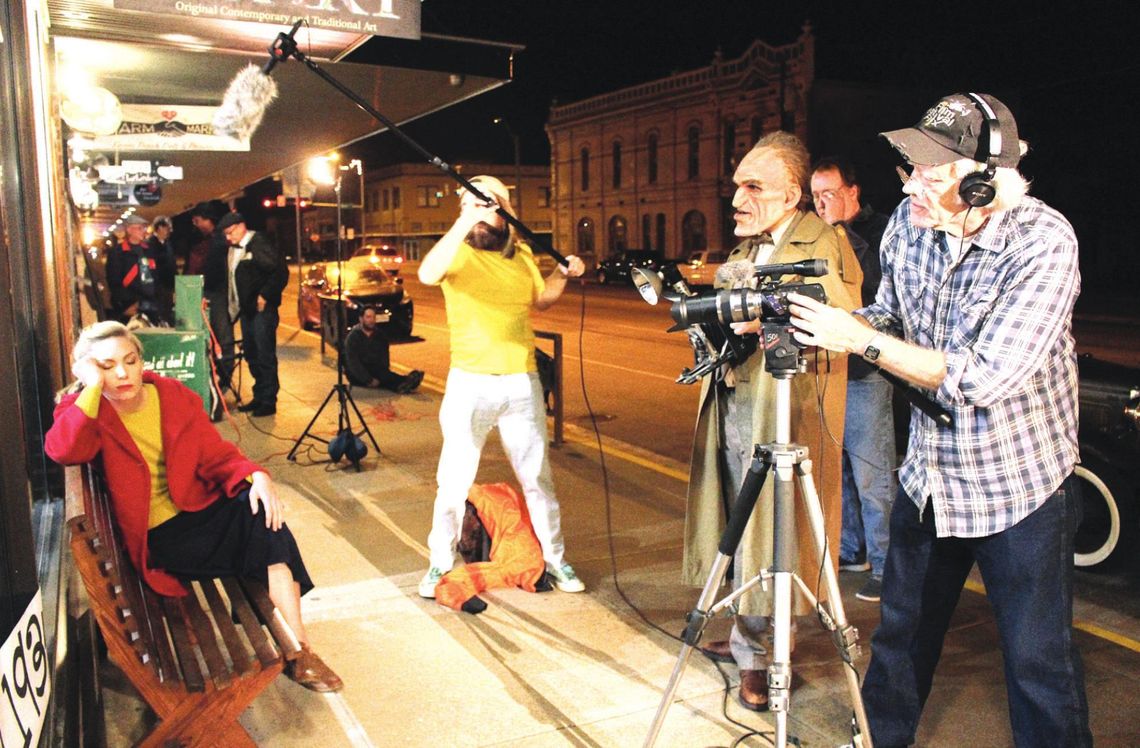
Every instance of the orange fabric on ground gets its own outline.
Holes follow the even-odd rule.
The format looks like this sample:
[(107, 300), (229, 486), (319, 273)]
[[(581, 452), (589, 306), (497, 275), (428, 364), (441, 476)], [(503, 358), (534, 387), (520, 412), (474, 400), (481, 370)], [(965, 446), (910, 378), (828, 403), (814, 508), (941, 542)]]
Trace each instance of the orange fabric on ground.
[(484, 590), (499, 587), (519, 587), (532, 593), (545, 568), (541, 548), (533, 530), (523, 497), (507, 482), (485, 485), (473, 485), (467, 498), (474, 506), (491, 539), (490, 561), (467, 564), (453, 569), (443, 576), (436, 588), (436, 601), (458, 611), (466, 601)]

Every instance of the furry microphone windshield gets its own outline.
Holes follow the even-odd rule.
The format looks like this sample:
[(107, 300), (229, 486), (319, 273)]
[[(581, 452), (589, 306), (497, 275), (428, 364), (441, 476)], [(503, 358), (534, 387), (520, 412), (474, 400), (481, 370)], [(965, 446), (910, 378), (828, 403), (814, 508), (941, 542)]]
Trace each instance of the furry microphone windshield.
[(248, 140), (259, 125), (266, 110), (272, 101), (277, 97), (278, 89), (276, 82), (258, 66), (251, 63), (237, 74), (230, 84), (213, 121), (215, 133), (236, 138), (240, 140)]

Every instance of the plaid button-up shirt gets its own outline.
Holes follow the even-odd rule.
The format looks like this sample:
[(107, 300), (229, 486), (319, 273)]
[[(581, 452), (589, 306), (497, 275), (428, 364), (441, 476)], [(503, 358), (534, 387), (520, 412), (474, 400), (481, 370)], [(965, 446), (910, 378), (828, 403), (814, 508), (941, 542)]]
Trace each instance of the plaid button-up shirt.
[(900, 482), (922, 513), (931, 502), (938, 536), (982, 537), (1004, 530), (1030, 514), (1056, 490), (1078, 460), (1077, 429), (1077, 373), (1070, 317), (1080, 286), (1077, 242), (1071, 226), (1062, 215), (1035, 198), (1026, 197), (1013, 209), (994, 214), (958, 257), (961, 239), (911, 225), (909, 200), (904, 200), (894, 212), (881, 243), (883, 278), (875, 302), (858, 312), (877, 329), (923, 347), (945, 352), (947, 373), (934, 397), (954, 416), (953, 428), (941, 428), (912, 408), (907, 455), (899, 471)]

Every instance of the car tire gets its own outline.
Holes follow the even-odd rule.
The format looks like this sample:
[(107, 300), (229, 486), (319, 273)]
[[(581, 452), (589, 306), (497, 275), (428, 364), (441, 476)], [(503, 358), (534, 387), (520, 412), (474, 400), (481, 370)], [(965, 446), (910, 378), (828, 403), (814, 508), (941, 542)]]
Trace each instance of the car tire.
[(1075, 469), (1074, 474), (1080, 483), (1082, 518), (1075, 535), (1074, 562), (1078, 568), (1089, 568), (1106, 566), (1122, 555), (1121, 551), (1130, 546), (1136, 535), (1136, 519), (1126, 483), (1120, 473), (1105, 461), (1096, 456), (1082, 455), (1082, 462)]
[(604, 270), (599, 270), (597, 273), (597, 281), (600, 285), (604, 285), (608, 284), (609, 280), (607, 274)]

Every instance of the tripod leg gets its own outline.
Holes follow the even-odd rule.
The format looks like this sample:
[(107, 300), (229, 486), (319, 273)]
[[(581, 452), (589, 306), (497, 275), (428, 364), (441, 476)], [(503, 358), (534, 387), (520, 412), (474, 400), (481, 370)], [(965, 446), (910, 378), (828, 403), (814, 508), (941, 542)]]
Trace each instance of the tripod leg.
[(791, 539), (795, 533), (794, 498), (794, 460), (798, 458), (795, 451), (782, 448), (772, 452), (775, 465), (774, 500), (774, 554), (772, 567), (774, 583), (773, 610), (773, 647), (772, 660), (767, 672), (769, 691), (769, 708), (775, 717), (776, 727), (774, 746), (782, 748), (787, 745), (787, 723), (792, 675), (791, 670), (791, 626), (793, 574), (796, 560), (792, 555)]
[(363, 430), (368, 436), (378, 455), (381, 451), (364, 418), (358, 408), (347, 385), (344, 385), (344, 393), (347, 399), (360, 422)]
[(841, 652), (847, 684), (855, 717), (856, 732), (854, 744), (867, 748), (874, 748), (861, 693), (858, 674), (854, 662), (858, 633), (846, 618), (835, 568), (825, 554), (828, 548), (823, 515), (819, 498), (812, 477), (810, 460), (804, 460), (799, 464), (798, 471), (802, 495), (818, 557), (821, 559), (831, 617), (836, 627), (836, 643)]
[(330, 401), (332, 397), (336, 392), (335, 386), (328, 394), (304, 430), (295, 442), (287, 457), (288, 461), (294, 461), (296, 453), (301, 443), (309, 434), (309, 432), (312, 427)]
[(682, 638), (682, 647), (643, 746), (649, 748), (653, 746), (663, 724), (668, 709), (671, 705), (693, 648), (699, 643), (710, 617), (709, 610), (713, 605), (718, 590), (723, 583), (726, 572), (739, 544), (745, 528), (751, 516), (769, 470), (769, 464), (758, 448), (754, 455), (720, 541), (716, 558), (696, 606), (686, 617), (687, 625)]

